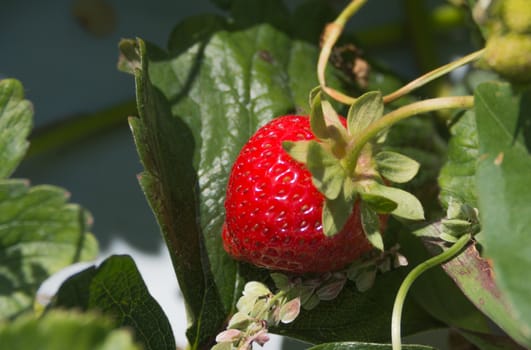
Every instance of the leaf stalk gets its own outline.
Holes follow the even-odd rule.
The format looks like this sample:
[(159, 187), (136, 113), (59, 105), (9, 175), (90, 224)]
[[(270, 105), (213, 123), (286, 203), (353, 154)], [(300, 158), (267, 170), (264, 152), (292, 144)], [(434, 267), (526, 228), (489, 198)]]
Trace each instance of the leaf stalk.
[(353, 174), (356, 169), (358, 159), (365, 144), (384, 130), (396, 123), (415, 115), (432, 111), (451, 108), (471, 108), (474, 104), (474, 100), (473, 96), (454, 96), (452, 97), (446, 97), (429, 99), (409, 104), (393, 111), (385, 115), (367, 127), (359, 136), (352, 148), (348, 153), (346, 164), (348, 174)]
[(325, 28), (323, 35), (322, 46), (318, 60), (317, 71), (318, 80), (322, 90), (323, 91), (334, 99), (346, 104), (352, 104), (356, 99), (348, 96), (326, 85), (325, 73), (327, 64), (329, 60), (333, 47), (341, 34), (348, 19), (354, 15), (368, 0), (353, 0), (339, 15), (334, 22), (328, 24)]
[(459, 254), (472, 238), (472, 234), (467, 234), (460, 237), (451, 247), (439, 254), (423, 262), (410, 271), (402, 283), (397, 293), (394, 304), (392, 314), (391, 328), (392, 350), (401, 350), (401, 318), (403, 305), (407, 294), (414, 281), (422, 274), (426, 271), (447, 261)]
[(383, 97), (384, 103), (388, 103), (393, 101), (432, 81), (446, 74), (463, 65), (467, 64), (480, 58), (484, 54), (485, 49), (481, 49), (447, 64), (437, 68), (429, 72), (410, 82), (394, 92)]

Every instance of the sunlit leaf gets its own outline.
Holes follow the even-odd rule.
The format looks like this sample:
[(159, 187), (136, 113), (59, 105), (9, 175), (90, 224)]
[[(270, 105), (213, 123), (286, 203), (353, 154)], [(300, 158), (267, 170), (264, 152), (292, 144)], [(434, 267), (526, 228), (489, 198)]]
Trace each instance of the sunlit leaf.
[(12, 79), (0, 80), (0, 179), (9, 177), (18, 165), (24, 156), (29, 145), (26, 139), (31, 129), (33, 121), (33, 111), (31, 103), (24, 99), (24, 90), (22, 84), (16, 80)]
[(77, 205), (68, 203), (68, 193), (57, 187), (44, 185), (29, 187), (25, 180), (0, 180), (0, 282), (0, 320), (11, 319), (18, 315), (31, 310), (37, 290), (42, 282), (52, 274), (69, 265), (79, 261), (87, 261), (95, 258), (98, 250), (97, 243), (93, 235), (87, 232), (92, 220), (88, 212)]
[(480, 156), (476, 177), (477, 181), (479, 211), (481, 222), (485, 256), (492, 260), (494, 267), (495, 279), (500, 289), (509, 302), (512, 316), (520, 323), (519, 333), (509, 333), (517, 340), (527, 346), (531, 346), (531, 285), (524, 277), (531, 271), (531, 237), (529, 233), (531, 225), (530, 205), (531, 201), (531, 113), (531, 94), (530, 90), (518, 91), (512, 85), (492, 82), (479, 85), (475, 94), (475, 108), (477, 121)]

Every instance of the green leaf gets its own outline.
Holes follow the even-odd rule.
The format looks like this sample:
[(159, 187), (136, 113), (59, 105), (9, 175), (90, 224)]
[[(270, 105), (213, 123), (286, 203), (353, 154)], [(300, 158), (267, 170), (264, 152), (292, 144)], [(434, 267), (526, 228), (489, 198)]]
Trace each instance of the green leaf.
[(420, 165), (418, 162), (406, 156), (399, 153), (388, 151), (383, 151), (376, 154), (375, 159), (378, 170), (382, 176), (396, 183), (404, 183), (410, 181), (418, 172)]
[(380, 222), (378, 214), (366, 204), (362, 200), (360, 204), (361, 221), (364, 232), (367, 238), (371, 243), (374, 247), (382, 251), (384, 250), (384, 245), (382, 236), (380, 230)]
[(241, 148), (257, 128), (276, 117), (296, 110), (307, 111), (307, 92), (317, 84), (317, 78), (304, 70), (316, 65), (318, 48), (304, 42), (291, 40), (288, 35), (266, 24), (233, 31), (229, 22), (223, 22), (216, 16), (201, 17), (208, 23), (216, 23), (194, 43), (189, 42), (202, 19), (194, 18), (181, 23), (170, 39), (169, 53), (164, 52), (139, 40), (135, 42), (142, 64), (136, 75), (137, 99), (140, 118), (131, 118), (130, 123), (145, 171), (141, 176), (140, 182), (159, 223), (172, 257), (178, 280), (186, 302), (191, 326), (187, 332), (192, 347), (205, 347), (224, 326), (227, 316), (232, 313), (246, 276), (256, 280), (265, 274), (259, 270), (236, 262), (225, 253), (221, 239), (221, 228), (224, 218), (223, 204), (227, 180), (232, 164)]
[(438, 180), (440, 188), (441, 188), (439, 198), (445, 208), (452, 199), (456, 199), (473, 207), (477, 207), (477, 198), (476, 181), (475, 176), (477, 163), (479, 156), (477, 131), (474, 111), (470, 110), (461, 115), (450, 129), (452, 136), (449, 142), (448, 147), (447, 161), (441, 170)]
[(0, 343), (4, 349), (29, 349), (52, 350), (138, 350), (142, 348), (133, 342), (130, 332), (125, 329), (117, 329), (111, 320), (96, 313), (84, 313), (57, 311), (50, 312), (40, 318), (21, 317), (11, 323), (0, 323)]
[(424, 219), (424, 212), (421, 204), (417, 198), (411, 194), (403, 190), (397, 188), (385, 186), (375, 182), (374, 182), (366, 189), (360, 190), (360, 195), (364, 198), (372, 196), (385, 198), (392, 202), (396, 203), (396, 207), (390, 214), (406, 219), (415, 220), (420, 220)]
[(31, 310), (36, 292), (40, 285), (48, 276), (73, 263), (95, 259), (97, 252), (97, 243), (93, 235), (87, 232), (91, 217), (85, 210), (74, 204), (67, 203), (68, 193), (58, 187), (42, 185), (30, 188), (25, 180), (0, 180), (0, 321), (13, 318), (27, 311)]
[(308, 152), (306, 165), (312, 176), (312, 181), (314, 185), (327, 199), (332, 200), (336, 199), (341, 191), (347, 178), (345, 171), (338, 159), (333, 156), (330, 152), (323, 147), (323, 145), (315, 141), (310, 141), (308, 148)]
[(384, 107), (381, 92), (377, 91), (370, 91), (359, 97), (351, 106), (348, 112), (347, 118), (348, 130), (350, 135), (355, 138), (359, 135), (371, 124), (383, 115)]
[(24, 156), (29, 145), (27, 138), (32, 126), (33, 110), (31, 103), (24, 99), (24, 92), (22, 84), (18, 81), (13, 79), (0, 80), (0, 179), (9, 177), (16, 168)]
[(56, 308), (79, 309), (85, 311), (98, 311), (114, 320), (118, 326), (127, 326), (134, 331), (135, 340), (143, 345), (145, 349), (160, 349), (175, 350), (176, 347), (171, 327), (167, 318), (160, 306), (150, 294), (133, 260), (128, 256), (112, 256), (104, 261), (99, 267), (91, 267), (71, 277), (63, 283), (56, 295), (52, 306)]
[[(307, 350), (392, 350), (392, 344), (371, 343), (355, 342), (338, 342), (336, 343), (326, 343), (317, 345), (310, 348)], [(435, 348), (429, 346), (404, 344), (400, 349), (407, 350), (435, 350)]]
[(530, 207), (531, 199), (530, 175), (531, 171), (531, 137), (530, 90), (518, 91), (509, 84), (495, 83), (482, 83), (475, 91), (475, 108), (477, 121), (480, 156), (476, 177), (485, 256), (491, 259), (494, 265), (495, 277), (497, 283), (510, 304), (511, 314), (520, 325), (519, 334), (509, 333), (525, 346), (531, 346), (531, 303), (529, 299), (531, 292), (531, 284), (524, 282), (531, 268), (531, 237), (528, 232), (531, 225)]

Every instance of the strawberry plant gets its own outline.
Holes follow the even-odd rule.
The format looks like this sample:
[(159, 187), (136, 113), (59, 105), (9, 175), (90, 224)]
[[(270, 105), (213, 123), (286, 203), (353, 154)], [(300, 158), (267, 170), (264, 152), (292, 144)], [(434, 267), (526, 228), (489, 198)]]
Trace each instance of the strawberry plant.
[[(394, 28), (384, 36), (347, 30), (347, 23), (359, 17), (371, 1), (334, 2), (307, 0), (289, 8), (280, 0), (216, 0), (220, 14), (191, 16), (176, 25), (164, 50), (139, 38), (121, 40), (118, 68), (134, 76), (138, 114), (128, 120), (144, 170), (139, 176), (140, 185), (160, 226), (187, 307), (189, 349), (249, 349), (255, 344), (266, 346), (271, 332), (305, 341), (312, 350), (341, 349), (432, 349), (430, 345), (402, 345), (404, 336), (444, 327), (459, 344), (484, 349), (531, 348), (530, 258), (531, 167), (530, 142), (531, 3), (525, 0), (455, 1), (430, 11), (421, 1), (403, 1), (409, 17), (407, 23), (423, 73), (409, 83), (377, 60), (377, 41), (393, 38)], [(173, 349), (177, 348), (166, 315), (148, 292), (131, 258), (118, 255), (69, 278), (43, 310), (31, 311), (36, 286), (60, 267), (95, 256), (97, 244), (87, 232), (88, 214), (79, 207), (65, 204), (63, 190), (50, 187), (29, 187), (24, 181), (8, 178), (25, 153), (32, 112), (17, 80), (0, 80), (0, 123), (2, 127), (0, 182), (0, 252), (6, 262), (0, 269), (0, 279), (6, 281), (6, 293), (0, 294), (0, 343), (16, 348), (26, 332), (51, 345), (64, 335), (64, 348)], [(433, 64), (440, 35), (432, 33), (449, 19), (467, 28), (466, 51), (444, 64)], [(90, 335), (75, 345), (73, 335), (84, 324)], [(69, 247), (59, 255), (53, 254), (58, 243)]]

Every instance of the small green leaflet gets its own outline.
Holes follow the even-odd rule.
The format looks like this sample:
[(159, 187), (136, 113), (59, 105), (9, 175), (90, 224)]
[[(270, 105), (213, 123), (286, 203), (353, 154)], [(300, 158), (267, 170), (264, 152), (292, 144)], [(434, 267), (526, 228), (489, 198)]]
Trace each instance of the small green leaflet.
[(420, 165), (418, 162), (404, 155), (395, 152), (387, 151), (383, 151), (376, 154), (375, 158), (378, 170), (383, 177), (396, 183), (404, 183), (410, 181), (418, 172)]
[(371, 124), (383, 115), (384, 107), (381, 93), (378, 91), (372, 91), (364, 94), (357, 99), (351, 106), (348, 112), (347, 119), (348, 131), (351, 136), (356, 136), (360, 134)]

